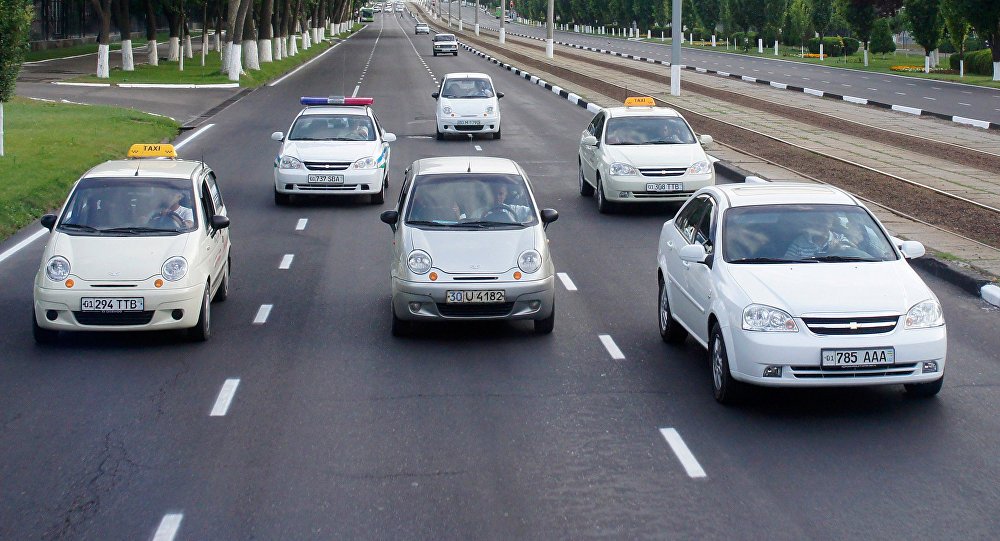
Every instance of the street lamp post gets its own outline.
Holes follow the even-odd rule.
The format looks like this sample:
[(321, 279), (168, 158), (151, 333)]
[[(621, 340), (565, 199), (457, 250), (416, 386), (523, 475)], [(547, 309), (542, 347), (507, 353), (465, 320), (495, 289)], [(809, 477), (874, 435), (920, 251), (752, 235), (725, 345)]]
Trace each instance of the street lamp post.
[(480, 9), (480, 5), (479, 0), (476, 0), (475, 7), (474, 30), (477, 37), (480, 33), (479, 16)]
[(464, 2), (464, 0), (459, 0), (458, 13), (458, 27), (459, 31), (463, 31), (464, 27), (464, 24), (462, 16), (462, 6)]
[(504, 3), (505, 0), (500, 0), (500, 13), (499, 17), (500, 21), (499, 42), (502, 46), (505, 42), (505, 29), (506, 9)]
[(546, 57), (550, 59), (554, 57), (554, 0), (548, 0), (547, 21)]
[(672, 30), (671, 65), (670, 85), (671, 89), (671, 95), (676, 96), (680, 96), (681, 63), (681, 42), (682, 38), (681, 17), (681, 0), (672, 0)]

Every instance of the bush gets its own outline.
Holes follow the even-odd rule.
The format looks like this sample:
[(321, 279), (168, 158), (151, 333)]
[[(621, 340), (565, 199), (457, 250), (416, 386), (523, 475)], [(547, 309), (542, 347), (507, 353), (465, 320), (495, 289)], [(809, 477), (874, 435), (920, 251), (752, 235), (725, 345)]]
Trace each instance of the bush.
[[(966, 73), (991, 76), (993, 73), (993, 67), (992, 54), (990, 49), (983, 49), (965, 54), (965, 69)], [(950, 56), (949, 61), (951, 69), (958, 70), (960, 60), (957, 54)]]
[[(842, 56), (844, 49), (844, 44), (842, 38), (838, 37), (827, 37), (823, 38), (823, 53), (828, 56)], [(810, 53), (816, 54), (820, 53), (819, 46), (820, 42), (820, 38), (812, 38), (807, 42), (808, 49)]]
[(847, 37), (842, 38), (844, 49), (843, 54), (849, 56), (854, 54), (860, 49), (861, 45), (860, 41), (858, 39)]
[(869, 50), (874, 54), (882, 54), (892, 52), (896, 50), (896, 46), (892, 39), (892, 35), (890, 25), (890, 20), (883, 18), (877, 20), (873, 28), (872, 35), (869, 44)]

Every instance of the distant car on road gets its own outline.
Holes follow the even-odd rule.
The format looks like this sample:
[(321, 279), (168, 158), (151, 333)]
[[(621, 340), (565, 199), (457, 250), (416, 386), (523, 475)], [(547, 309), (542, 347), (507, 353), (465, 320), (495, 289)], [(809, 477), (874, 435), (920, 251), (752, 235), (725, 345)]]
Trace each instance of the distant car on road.
[(708, 187), (698, 191), (661, 230), (657, 254), (659, 333), (666, 342), (680, 342), (689, 336), (709, 352), (715, 399), (731, 403), (743, 383), (765, 386), (816, 387), (902, 384), (909, 395), (930, 396), (939, 393), (944, 379), (947, 344), (945, 320), (939, 300), (904, 260), (924, 255), (922, 243), (892, 238), (866, 207), (853, 196), (833, 187), (810, 184), (779, 183), (764, 185), (729, 185)]
[(417, 23), (415, 26), (415, 35), (422, 34), (430, 34), (430, 26), (426, 23)]
[(440, 33), (433, 36), (432, 41), (432, 50), (433, 56), (437, 56), (439, 54), (452, 54), (456, 56), (458, 55), (458, 43), (454, 34)]
[(430, 95), (437, 100), (435, 112), (436, 122), (436, 135), (438, 140), (444, 139), (445, 134), (470, 134), (483, 133), (492, 134), (493, 139), (500, 139), (502, 135), (501, 128), (501, 117), (499, 100), (504, 94), (495, 90), (491, 77), (484, 73), (448, 73), (443, 78), (439, 90)]

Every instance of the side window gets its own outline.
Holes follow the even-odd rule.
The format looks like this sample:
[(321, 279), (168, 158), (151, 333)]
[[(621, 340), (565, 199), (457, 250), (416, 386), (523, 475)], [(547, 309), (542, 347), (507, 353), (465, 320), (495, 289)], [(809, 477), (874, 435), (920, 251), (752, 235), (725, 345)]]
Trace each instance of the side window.
[(378, 133), (380, 136), (384, 134), (384, 131), (377, 117), (377, 115), (375, 115), (374, 111), (371, 111), (371, 115)]
[(605, 123), (606, 119), (606, 115), (604, 113), (600, 113), (596, 119), (595, 130), (594, 136), (600, 141), (602, 137), (603, 130)]
[(679, 212), (674, 221), (675, 226), (688, 243), (694, 242), (694, 232), (704, 211), (705, 201), (702, 197), (690, 200)]
[(715, 222), (716, 206), (711, 198), (705, 197), (703, 206), (704, 210), (700, 213), (700, 217), (694, 233), (694, 241), (705, 246), (707, 253), (711, 253), (714, 242), (714, 232), (712, 227)]
[(211, 192), (207, 181), (203, 181), (201, 188), (200, 199), (201, 204), (197, 206), (202, 209), (202, 219), (206, 225), (206, 231), (210, 234), (214, 232), (213, 228), (210, 225), (210, 218), (216, 214)]
[(218, 185), (216, 177), (213, 172), (209, 172), (206, 179), (212, 198), (213, 205), (215, 210), (221, 209), (225, 206), (222, 198), (221, 191)]
[(404, 173), (404, 181), (401, 187), (400, 193), (397, 206), (397, 210), (399, 213), (403, 213), (403, 207), (405, 203), (406, 199), (406, 195), (409, 189), (411, 182), (411, 171), (408, 167)]

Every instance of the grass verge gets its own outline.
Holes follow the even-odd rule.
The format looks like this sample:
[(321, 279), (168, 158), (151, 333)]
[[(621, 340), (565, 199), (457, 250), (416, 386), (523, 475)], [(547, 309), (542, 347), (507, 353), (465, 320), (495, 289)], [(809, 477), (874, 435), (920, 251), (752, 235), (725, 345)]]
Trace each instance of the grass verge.
[[(30, 52), (25, 56), (25, 61), (29, 62), (89, 54), (93, 54), (97, 52), (98, 46), (97, 42), (72, 46), (52, 48)], [(136, 37), (132, 40), (133, 52), (138, 58), (139, 53), (145, 54), (144, 50), (139, 52), (138, 48), (146, 46), (147, 42), (144, 31), (140, 37)], [(161, 32), (156, 36), (159, 43), (166, 43), (169, 39), (169, 33), (165, 32)], [(110, 49), (112, 54), (121, 50), (121, 42), (117, 41), (110, 44)], [(193, 32), (191, 38), (196, 39), (200, 36), (200, 32)]]
[(40, 102), (16, 97), (4, 106), (5, 156), (0, 158), (0, 240), (5, 239), (46, 212), (59, 207), (65, 199), (71, 186), (85, 170), (106, 160), (124, 157), (129, 145), (136, 142), (159, 142), (172, 139), (178, 132), (179, 125), (172, 120), (131, 110), (106, 106), (87, 106)]

